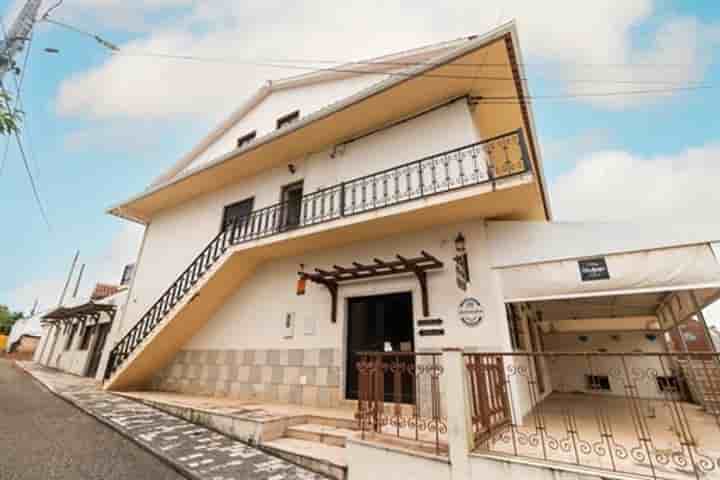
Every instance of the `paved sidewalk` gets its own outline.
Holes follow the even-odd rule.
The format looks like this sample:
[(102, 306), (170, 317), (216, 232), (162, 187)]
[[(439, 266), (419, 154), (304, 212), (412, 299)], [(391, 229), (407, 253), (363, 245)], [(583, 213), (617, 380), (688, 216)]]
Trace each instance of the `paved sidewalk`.
[(16, 362), (26, 371), (55, 394), (69, 401), (81, 409), (125, 435), (171, 464), (186, 475), (194, 479), (223, 480), (320, 480), (324, 477), (267, 454), (257, 449), (203, 427), (196, 425), (140, 403), (101, 390), (99, 385), (93, 380), (66, 374), (29, 362)]

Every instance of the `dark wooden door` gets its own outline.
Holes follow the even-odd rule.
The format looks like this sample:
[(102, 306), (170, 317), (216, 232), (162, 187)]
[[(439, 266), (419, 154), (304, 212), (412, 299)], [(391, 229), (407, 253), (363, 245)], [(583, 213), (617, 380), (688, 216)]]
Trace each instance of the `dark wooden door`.
[(86, 376), (95, 378), (102, 354), (112, 323), (104, 323), (96, 326), (96, 337), (87, 370)]
[[(348, 324), (347, 353), (346, 397), (350, 399), (358, 399), (359, 381), (357, 362), (361, 359), (356, 352), (383, 352), (387, 341), (393, 352), (414, 352), (412, 297), (410, 292), (384, 295), (350, 298), (348, 308), (349, 315)], [(414, 392), (411, 375), (404, 375), (402, 379), (402, 403), (414, 403)], [(393, 401), (395, 397), (392, 375), (388, 373), (385, 377), (384, 394), (386, 401)], [(414, 356), (404, 356), (398, 359), (404, 363), (414, 363)], [(391, 362), (396, 360), (392, 357), (387, 360)]]
[(303, 182), (301, 181), (284, 187), (281, 196), (282, 204), (281, 208), (282, 212), (281, 223), (281, 230), (291, 229), (300, 225), (302, 209), (303, 187)]

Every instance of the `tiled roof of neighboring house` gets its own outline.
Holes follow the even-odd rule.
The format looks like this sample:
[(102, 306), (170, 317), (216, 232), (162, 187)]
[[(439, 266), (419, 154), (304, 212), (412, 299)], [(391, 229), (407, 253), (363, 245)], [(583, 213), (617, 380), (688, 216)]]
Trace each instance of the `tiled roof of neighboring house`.
[(107, 297), (116, 293), (120, 290), (119, 286), (100, 283), (97, 283), (91, 295), (91, 300), (99, 300)]

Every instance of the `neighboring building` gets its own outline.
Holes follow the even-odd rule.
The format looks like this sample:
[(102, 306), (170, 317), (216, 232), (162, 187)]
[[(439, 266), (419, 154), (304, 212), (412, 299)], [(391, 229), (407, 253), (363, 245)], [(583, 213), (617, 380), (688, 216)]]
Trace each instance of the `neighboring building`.
[[(710, 245), (720, 240), (718, 225), (670, 228), (666, 225), (553, 223), (515, 28), (512, 23), (488, 33), (268, 83), (145, 191), (110, 210), (112, 214), (147, 226), (107, 373), (105, 389), (144, 390), (233, 398), (262, 405), (293, 405), (292, 416), (234, 418), (230, 408), (212, 426), (265, 446), (341, 477), (348, 471), (354, 480), (375, 476), (433, 478), (550, 478), (554, 471), (582, 466), (584, 478), (610, 478), (616, 473), (656, 472), (657, 461), (707, 469), (717, 460), (697, 466), (695, 445), (713, 445), (681, 436), (675, 415), (689, 397), (684, 385), (691, 381), (706, 414), (693, 409), (694, 429), (713, 414), (715, 390), (703, 388), (702, 368), (713, 378), (713, 353), (702, 366), (668, 354), (665, 337), (720, 296), (720, 267)], [(346, 444), (353, 454), (324, 457), (310, 441), (328, 442), (324, 429), (348, 408), (358, 415), (342, 417), (362, 434), (331, 436), (334, 448)], [(629, 434), (648, 422), (653, 411), (652, 433)], [(660, 402), (681, 407), (659, 409)], [(547, 462), (529, 464), (518, 457)], [(196, 418), (212, 418), (208, 409)]]
[(71, 303), (44, 313), (41, 317), (43, 321), (42, 338), (35, 352), (34, 361), (44, 365), (62, 370), (66, 372), (102, 380), (110, 351), (119, 332), (118, 315), (122, 313), (127, 297), (127, 288), (98, 283), (89, 298), (75, 300)]
[(42, 334), (41, 318), (41, 314), (36, 314), (20, 319), (14, 324), (8, 338), (6, 349), (8, 353), (17, 353), (32, 356), (37, 346)]

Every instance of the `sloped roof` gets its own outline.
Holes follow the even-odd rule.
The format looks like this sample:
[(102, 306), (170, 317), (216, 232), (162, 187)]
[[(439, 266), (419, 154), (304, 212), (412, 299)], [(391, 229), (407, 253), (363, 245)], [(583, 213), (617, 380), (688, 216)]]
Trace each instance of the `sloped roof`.
[[(465, 45), (477, 36), (470, 36), (428, 45), (368, 59), (350, 62), (293, 76), (268, 81), (259, 88), (222, 122), (215, 128), (195, 147), (168, 170), (153, 181), (149, 187), (157, 186), (179, 174), (224, 134), (244, 118), (274, 92), (300, 87), (304, 87), (371, 74), (381, 74), (385, 73), (400, 76), (405, 75), (422, 63), (433, 64), (433, 60)], [(380, 80), (367, 88), (368, 90), (384, 81)], [(320, 110), (330, 109), (333, 104), (328, 104)]]
[[(359, 125), (346, 123), (347, 118), (372, 102), (373, 107), (401, 90), (405, 95), (410, 89), (417, 94), (412, 101), (423, 102), (430, 98), (447, 94), (446, 90), (459, 89), (469, 80), (453, 80), (447, 89), (425, 90), (418, 85), (437, 85), (439, 80), (428, 75), (434, 70), (441, 72), (459, 66), (453, 63), (494, 45), (501, 45), (506, 54), (515, 81), (514, 86), (527, 131), (531, 156), (538, 178), (540, 196), (547, 220), (551, 217), (539, 151), (536, 147), (537, 141), (532, 111), (527, 103), (522, 101), (528, 90), (523, 70), (521, 53), (517, 47), (517, 34), (515, 23), (511, 21), (487, 33), (441, 44), (435, 46), (437, 54), (422, 62), (409, 61), (410, 65), (399, 74), (393, 75), (363, 90), (328, 105), (282, 128), (263, 135), (250, 144), (242, 146), (192, 168), (185, 168), (225, 132), (246, 115), (273, 90), (301, 85), (304, 81), (315, 82), (326, 81), (338, 72), (325, 70), (266, 84), (247, 102), (209, 135), (191, 152), (143, 192), (109, 208), (108, 213), (146, 225), (154, 211), (188, 200), (194, 196), (236, 181), (243, 172), (266, 168), (266, 162), (284, 162), (284, 155), (290, 155), (298, 137), (312, 135), (313, 141), (324, 142), (330, 134), (327, 125), (333, 125), (333, 134), (341, 137), (360, 133), (352, 131)], [(401, 63), (402, 54), (397, 54), (396, 61), (390, 63), (385, 56), (386, 69), (394, 63)], [(419, 54), (417, 50), (402, 53), (407, 56)], [(224, 175), (211, 181), (211, 176), (220, 172)], [(374, 117), (386, 116), (391, 113), (386, 110)], [(379, 120), (366, 117), (366, 122)], [(473, 80), (472, 89), (479, 83)], [(267, 152), (273, 152), (266, 159)]]

